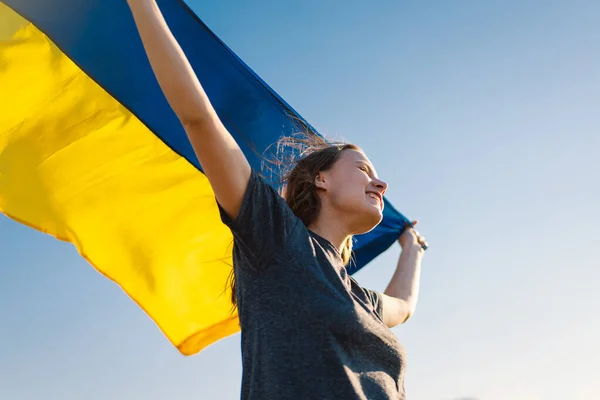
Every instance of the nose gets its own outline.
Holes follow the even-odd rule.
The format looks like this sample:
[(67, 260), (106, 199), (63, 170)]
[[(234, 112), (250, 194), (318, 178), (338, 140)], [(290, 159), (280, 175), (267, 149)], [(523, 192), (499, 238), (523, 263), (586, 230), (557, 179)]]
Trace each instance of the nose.
[(374, 179), (373, 182), (374, 185), (382, 195), (385, 193), (388, 187), (388, 185), (385, 181), (378, 179)]

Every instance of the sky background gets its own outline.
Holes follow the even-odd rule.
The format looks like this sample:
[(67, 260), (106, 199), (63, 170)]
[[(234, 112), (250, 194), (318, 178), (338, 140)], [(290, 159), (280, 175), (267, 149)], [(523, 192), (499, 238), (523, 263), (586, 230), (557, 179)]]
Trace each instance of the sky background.
[[(402, 213), (420, 220), (420, 230), (431, 244), (423, 263), (421, 298), (416, 315), (405, 325), (393, 329), (408, 352), (406, 387), (409, 400), (450, 400), (467, 397), (482, 400), (591, 400), (600, 398), (600, 245), (600, 111), (600, 2), (595, 0), (411, 1), (339, 1), (327, 0), (279, 1), (187, 0), (200, 17), (271, 86), (322, 133), (361, 145), (390, 186), (387, 197)], [(225, 339), (192, 357), (182, 357), (146, 315), (119, 288), (92, 269), (71, 246), (0, 216), (0, 398), (8, 400), (203, 399), (238, 399), (241, 373), (239, 335)], [(400, 251), (396, 245), (355, 275), (362, 285), (378, 290), (386, 288)]]

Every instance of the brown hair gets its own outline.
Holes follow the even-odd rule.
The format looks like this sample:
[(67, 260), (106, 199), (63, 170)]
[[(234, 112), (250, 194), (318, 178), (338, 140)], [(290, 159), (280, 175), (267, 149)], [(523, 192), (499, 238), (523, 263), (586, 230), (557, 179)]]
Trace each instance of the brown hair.
[[(281, 192), (282, 196), (292, 211), (308, 228), (317, 218), (321, 209), (321, 203), (315, 183), (318, 172), (329, 170), (339, 158), (344, 150), (361, 150), (357, 145), (339, 142), (330, 142), (316, 134), (306, 133), (281, 138), (276, 144), (276, 155), (274, 159), (263, 161), (263, 168), (279, 176), (283, 186)], [(350, 262), (352, 255), (352, 236), (349, 236), (342, 246), (341, 256), (345, 266)], [(235, 285), (234, 270), (230, 272), (229, 284), (231, 291), (231, 301), (235, 309), (237, 303)]]

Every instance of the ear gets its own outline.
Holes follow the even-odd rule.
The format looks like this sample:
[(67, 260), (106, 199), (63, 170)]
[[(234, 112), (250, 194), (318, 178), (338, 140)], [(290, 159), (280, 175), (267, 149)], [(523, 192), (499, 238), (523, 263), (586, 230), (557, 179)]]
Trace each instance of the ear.
[(327, 187), (325, 174), (321, 172), (318, 172), (315, 178), (315, 186), (319, 189), (327, 190), (326, 189)]

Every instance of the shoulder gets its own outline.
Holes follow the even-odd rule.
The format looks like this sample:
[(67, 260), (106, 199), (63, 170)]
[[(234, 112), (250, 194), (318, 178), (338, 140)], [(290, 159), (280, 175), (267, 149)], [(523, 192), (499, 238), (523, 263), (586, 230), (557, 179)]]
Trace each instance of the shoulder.
[(284, 199), (270, 182), (252, 169), (246, 191), (244, 195), (239, 213), (235, 219), (231, 219), (220, 206), (222, 222), (229, 227), (233, 235), (235, 247), (234, 256), (240, 260), (246, 260), (245, 264), (249, 263), (253, 264), (259, 269), (263, 269), (264, 265), (274, 264), (277, 256), (287, 247), (290, 241), (297, 236), (298, 226), (303, 225), (301, 221), (291, 210)]

